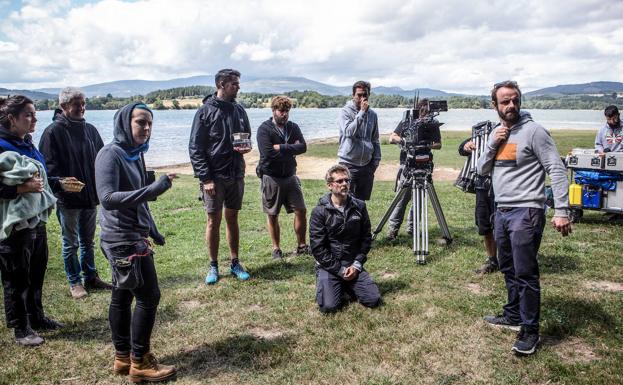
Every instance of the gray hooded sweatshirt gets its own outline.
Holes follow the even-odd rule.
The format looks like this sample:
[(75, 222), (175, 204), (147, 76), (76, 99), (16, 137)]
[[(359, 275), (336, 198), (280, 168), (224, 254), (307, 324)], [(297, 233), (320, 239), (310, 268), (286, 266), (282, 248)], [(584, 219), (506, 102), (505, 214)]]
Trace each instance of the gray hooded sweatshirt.
[(498, 124), (492, 131), (484, 153), (478, 160), (477, 168), (480, 175), (491, 175), (496, 202), (499, 207), (524, 207), (543, 208), (546, 200), (545, 191), (545, 184), (546, 172), (550, 177), (554, 198), (555, 216), (568, 216), (568, 184), (567, 173), (553, 140), (546, 129), (533, 121), (530, 113), (522, 111), (518, 122), (511, 127), (509, 136), (507, 140), (498, 145), (494, 142), (494, 134), (502, 125)]
[(122, 107), (114, 116), (114, 137), (112, 142), (104, 146), (97, 155), (95, 163), (95, 172), (97, 193), (101, 206), (100, 215), (101, 241), (111, 243), (142, 240), (150, 236), (155, 239), (162, 237), (158, 232), (148, 207), (147, 201), (155, 199), (172, 186), (168, 176), (162, 175), (156, 182), (146, 186), (146, 173), (142, 157), (132, 156), (131, 151), (136, 148), (133, 143), (130, 124), (132, 111), (138, 103), (133, 103)]
[(372, 162), (373, 167), (377, 167), (381, 159), (381, 151), (379, 139), (378, 119), (376, 113), (371, 109), (364, 113), (354, 105), (353, 101), (349, 101), (342, 109), (338, 118), (339, 134), (339, 142), (338, 155), (339, 161), (357, 166), (364, 166)]

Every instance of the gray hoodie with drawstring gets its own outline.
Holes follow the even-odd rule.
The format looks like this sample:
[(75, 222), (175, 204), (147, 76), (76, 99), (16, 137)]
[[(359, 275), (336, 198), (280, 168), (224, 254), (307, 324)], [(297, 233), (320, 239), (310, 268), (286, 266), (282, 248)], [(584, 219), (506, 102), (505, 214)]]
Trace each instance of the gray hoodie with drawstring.
[(499, 207), (524, 207), (543, 208), (546, 200), (545, 191), (545, 184), (546, 174), (550, 176), (554, 199), (555, 211), (555, 216), (568, 216), (568, 184), (567, 173), (554, 142), (549, 133), (545, 128), (533, 121), (530, 113), (521, 111), (519, 122), (511, 127), (508, 139), (497, 145), (494, 140), (495, 132), (502, 126), (498, 124), (492, 131), (484, 153), (478, 160), (477, 168), (480, 175), (491, 175), (496, 202)]
[(339, 134), (339, 142), (338, 155), (339, 161), (356, 166), (364, 166), (370, 163), (376, 168), (381, 160), (381, 151), (379, 139), (378, 119), (376, 114), (370, 107), (367, 112), (358, 110), (353, 101), (349, 101), (342, 109), (338, 118)]

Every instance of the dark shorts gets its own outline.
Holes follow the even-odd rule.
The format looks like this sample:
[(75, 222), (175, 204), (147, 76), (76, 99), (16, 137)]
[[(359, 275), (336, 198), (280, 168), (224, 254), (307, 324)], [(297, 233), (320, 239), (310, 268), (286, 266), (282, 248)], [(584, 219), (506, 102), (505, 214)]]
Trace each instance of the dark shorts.
[(494, 227), (495, 205), (494, 198), (492, 190), (476, 189), (475, 223), (477, 226), (479, 235), (486, 235), (492, 233)]
[(263, 175), (261, 182), (262, 204), (264, 212), (269, 215), (278, 215), (282, 204), (285, 208), (287, 213), (291, 213), (295, 210), (305, 210), (305, 205), (300, 181), (297, 176), (293, 176), (284, 178), (279, 178), (266, 175)]
[(376, 169), (371, 162), (364, 166), (357, 166), (341, 162), (340, 163), (349, 169), (351, 181), (350, 186), (350, 193), (355, 197), (362, 200), (368, 200), (370, 199), (374, 181), (374, 176)]
[(244, 178), (233, 178), (231, 179), (218, 179), (214, 181), (216, 194), (214, 196), (210, 196), (203, 188), (203, 183), (200, 183), (200, 190), (202, 199), (206, 212), (210, 214), (218, 212), (222, 210), (223, 206), (228, 209), (239, 210), (241, 209), (244, 192)]

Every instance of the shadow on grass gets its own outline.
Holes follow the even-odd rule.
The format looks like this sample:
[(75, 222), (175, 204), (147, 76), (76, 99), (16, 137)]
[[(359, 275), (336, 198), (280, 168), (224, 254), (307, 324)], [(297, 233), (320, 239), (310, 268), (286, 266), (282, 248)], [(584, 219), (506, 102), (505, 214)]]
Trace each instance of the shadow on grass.
[(274, 281), (275, 280), (285, 280), (302, 275), (314, 275), (314, 260), (312, 256), (301, 256), (299, 257), (292, 257), (286, 260), (278, 261), (272, 261), (253, 269), (249, 269), (253, 279)]
[(547, 273), (554, 274), (567, 273), (574, 272), (580, 270), (580, 261), (579, 257), (573, 255), (565, 254), (543, 254), (539, 253), (539, 264), (541, 273)]
[(203, 344), (199, 346), (186, 348), (178, 354), (161, 358), (163, 363), (174, 364), (178, 370), (178, 378), (192, 377), (203, 380), (209, 377), (213, 377), (223, 372), (237, 372), (241, 371), (260, 372), (275, 368), (287, 362), (291, 349), (295, 344), (294, 338), (287, 336), (281, 336), (269, 339), (260, 338), (249, 334), (230, 337), (211, 344)]
[(577, 335), (580, 330), (589, 329), (597, 330), (599, 334), (606, 335), (615, 331), (620, 325), (618, 318), (604, 310), (601, 304), (580, 299), (555, 297), (556, 298), (549, 298), (543, 303), (541, 308), (543, 313), (541, 318), (546, 321), (546, 326), (542, 331), (543, 334), (555, 337), (560, 339), (572, 336)]
[(404, 290), (409, 288), (410, 286), (408, 283), (401, 279), (385, 279), (376, 281), (382, 296), (386, 296), (386, 295)]
[[(90, 318), (79, 322), (66, 324), (65, 328), (55, 331), (45, 333), (51, 339), (57, 340), (74, 341), (78, 342), (88, 340), (100, 341), (105, 343), (111, 341), (111, 332), (108, 317), (108, 310), (106, 310), (105, 315), (100, 318)], [(163, 305), (162, 303), (158, 306), (156, 318), (156, 325), (163, 323), (171, 323), (178, 319), (180, 315), (176, 304), (169, 304)], [(132, 311), (134, 314), (134, 306), (135, 302), (133, 302)]]

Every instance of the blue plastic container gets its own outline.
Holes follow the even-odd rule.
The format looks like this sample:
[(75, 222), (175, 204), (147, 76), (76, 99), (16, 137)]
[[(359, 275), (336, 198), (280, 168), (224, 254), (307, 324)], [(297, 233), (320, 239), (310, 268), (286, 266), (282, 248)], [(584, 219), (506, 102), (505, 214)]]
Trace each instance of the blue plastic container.
[(584, 186), (582, 194), (582, 205), (584, 208), (601, 209), (601, 190), (599, 189), (592, 188), (589, 186)]

